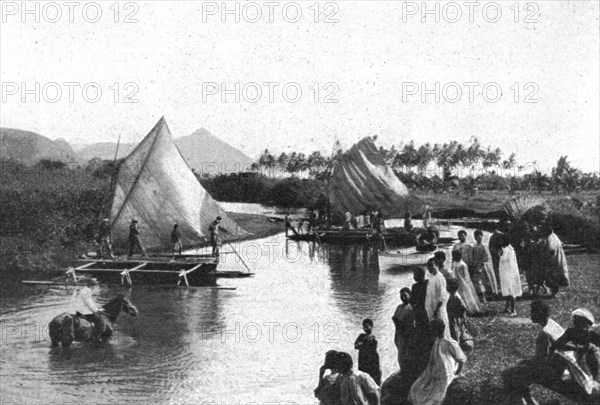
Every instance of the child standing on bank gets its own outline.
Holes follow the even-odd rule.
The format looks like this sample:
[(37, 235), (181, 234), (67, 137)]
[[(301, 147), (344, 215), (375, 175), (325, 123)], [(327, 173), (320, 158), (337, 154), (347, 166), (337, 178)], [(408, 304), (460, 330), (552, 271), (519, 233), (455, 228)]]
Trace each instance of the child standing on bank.
[(374, 324), (371, 319), (365, 319), (363, 322), (363, 329), (365, 333), (361, 333), (355, 341), (355, 349), (358, 350), (358, 369), (370, 375), (377, 384), (381, 385), (381, 371), (378, 352), (377, 354), (377, 341), (372, 332)]
[(516, 316), (515, 305), (516, 298), (522, 296), (521, 280), (517, 263), (515, 251), (511, 245), (510, 240), (508, 235), (503, 235), (501, 246), (499, 265), (500, 281), (501, 293), (506, 299), (506, 307), (505, 312), (510, 316)]

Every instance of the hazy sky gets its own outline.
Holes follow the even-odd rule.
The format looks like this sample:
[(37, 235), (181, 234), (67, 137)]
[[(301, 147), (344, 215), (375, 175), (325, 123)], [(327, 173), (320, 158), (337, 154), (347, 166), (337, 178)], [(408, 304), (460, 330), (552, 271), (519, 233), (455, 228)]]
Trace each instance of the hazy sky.
[[(32, 130), (51, 138), (61, 137), (72, 142), (116, 141), (119, 133), (124, 141), (139, 141), (163, 114), (176, 138), (202, 127), (253, 157), (266, 148), (275, 151), (331, 151), (335, 138), (347, 147), (364, 136), (378, 134), (382, 146), (411, 141), (441, 143), (456, 140), (466, 142), (474, 135), (485, 145), (499, 146), (505, 153), (516, 152), (520, 164), (536, 161), (543, 170), (552, 167), (560, 155), (567, 155), (575, 165), (587, 171), (599, 171), (600, 138), (599, 117), (599, 1), (546, 1), (520, 2), (518, 15), (512, 1), (467, 5), (463, 2), (427, 2), (431, 14), (422, 15), (422, 2), (320, 2), (317, 15), (314, 2), (227, 2), (233, 14), (223, 14), (222, 2), (163, 1), (151, 2), (75, 2), (73, 7), (60, 3), (30, 2), (31, 14), (24, 14), (20, 2), (2, 1), (1, 50), (2, 126)], [(423, 82), (433, 94), (422, 94), (419, 88)], [(133, 92), (136, 103), (125, 103), (126, 96)], [(436, 103), (435, 84), (439, 84), (440, 101)], [(221, 94), (221, 83), (232, 92)], [(95, 103), (97, 87), (103, 92)]]

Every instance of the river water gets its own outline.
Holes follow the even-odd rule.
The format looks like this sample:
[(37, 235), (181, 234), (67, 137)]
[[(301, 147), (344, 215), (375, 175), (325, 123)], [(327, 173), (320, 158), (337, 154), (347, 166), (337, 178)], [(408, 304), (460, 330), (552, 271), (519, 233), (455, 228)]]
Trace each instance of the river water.
[[(61, 312), (73, 312), (73, 286), (19, 286), (1, 294), (0, 398), (2, 403), (108, 403), (129, 404), (147, 402), (164, 404), (235, 403), (316, 403), (313, 393), (324, 354), (329, 349), (348, 351), (357, 360), (353, 344), (365, 317), (374, 320), (384, 378), (396, 370), (396, 351), (393, 341), (394, 326), (390, 318), (399, 302), (398, 290), (413, 283), (411, 272), (379, 271), (376, 252), (369, 246), (330, 246), (304, 242), (290, 242), (281, 234), (237, 245), (255, 276), (244, 279), (219, 279), (219, 286), (233, 289), (197, 288), (134, 287), (131, 291), (118, 286), (101, 285), (96, 301), (104, 303), (123, 291), (140, 310), (137, 318), (122, 313), (116, 324), (116, 335), (111, 344), (98, 348), (78, 342), (68, 349), (51, 348), (47, 330), (48, 322)], [(234, 255), (224, 255), (219, 268), (240, 270), (244, 269)]]

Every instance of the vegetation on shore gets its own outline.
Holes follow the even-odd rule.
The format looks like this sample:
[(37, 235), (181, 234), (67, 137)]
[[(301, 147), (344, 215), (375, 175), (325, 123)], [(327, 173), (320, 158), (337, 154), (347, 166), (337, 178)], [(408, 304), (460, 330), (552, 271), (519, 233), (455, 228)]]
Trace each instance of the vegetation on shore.
[[(524, 191), (541, 193), (547, 191), (559, 194), (578, 192), (584, 190), (600, 190), (600, 176), (596, 173), (585, 173), (571, 165), (567, 156), (560, 157), (550, 174), (543, 173), (535, 162), (519, 164), (514, 153), (503, 159), (503, 153), (500, 148), (486, 147), (482, 146), (477, 138), (472, 138), (467, 145), (454, 141), (448, 143), (432, 145), (428, 143), (417, 145), (413, 141), (397, 147), (393, 144), (390, 148), (380, 147), (379, 151), (386, 162), (412, 191), (431, 191), (436, 193), (461, 191), (474, 196), (478, 190), (493, 190), (513, 192)], [(343, 151), (339, 143), (335, 143), (332, 156), (323, 156), (319, 150), (308, 154), (293, 152), (289, 154), (283, 152), (276, 156), (266, 149), (252, 166), (253, 170), (273, 176), (297, 176), (321, 180), (326, 178), (336, 163), (343, 155)]]
[[(107, 215), (110, 202), (110, 181), (115, 169), (113, 162), (94, 159), (84, 166), (70, 167), (61, 162), (44, 160), (31, 167), (11, 160), (0, 160), (0, 205), (3, 211), (0, 221), (0, 270), (5, 280), (24, 272), (50, 272), (63, 270), (74, 257), (93, 248), (99, 218)], [(199, 176), (201, 183), (217, 200), (268, 204), (284, 207), (325, 207), (328, 199), (327, 184), (322, 178), (270, 177), (254, 172), (209, 177)], [(581, 243), (596, 250), (600, 243), (600, 223), (597, 206), (579, 206), (572, 201), (593, 201), (598, 190), (580, 192), (575, 200), (549, 192), (544, 192), (540, 195), (550, 203), (550, 223), (566, 243)], [(417, 189), (414, 194), (436, 210), (456, 208), (455, 215), (469, 215), (497, 211), (512, 195), (506, 190), (482, 190), (474, 195), (458, 189), (443, 192)]]

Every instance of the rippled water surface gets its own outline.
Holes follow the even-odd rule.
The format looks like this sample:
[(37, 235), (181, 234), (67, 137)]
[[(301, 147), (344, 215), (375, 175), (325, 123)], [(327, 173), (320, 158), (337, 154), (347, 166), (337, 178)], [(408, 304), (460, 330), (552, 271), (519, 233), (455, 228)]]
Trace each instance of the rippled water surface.
[[(97, 300), (104, 303), (123, 291), (137, 307), (140, 314), (136, 319), (123, 313), (117, 321), (117, 333), (110, 345), (97, 348), (78, 342), (68, 349), (51, 348), (47, 335), (47, 323), (62, 311), (73, 312), (73, 286), (23, 286), (2, 294), (1, 305), (2, 340), (0, 361), (2, 401), (22, 403), (138, 403), (143, 402), (196, 404), (206, 400), (222, 403), (279, 402), (315, 403), (312, 393), (325, 350), (334, 349), (349, 351), (356, 358), (353, 343), (361, 328), (362, 319), (368, 317), (374, 319), (384, 377), (395, 371), (396, 359), (391, 318), (398, 301), (398, 289), (412, 284), (412, 274), (396, 271), (379, 271), (376, 252), (368, 246), (321, 246), (304, 242), (287, 242), (282, 234), (249, 243), (245, 250), (249, 265), (256, 276), (245, 279), (221, 279), (218, 285), (237, 289), (140, 287), (125, 290), (117, 286), (102, 285)], [(244, 270), (232, 255), (227, 255), (220, 265), (222, 269)]]

